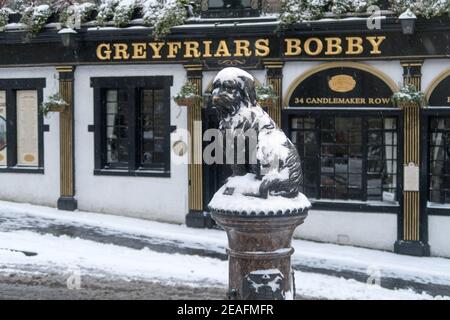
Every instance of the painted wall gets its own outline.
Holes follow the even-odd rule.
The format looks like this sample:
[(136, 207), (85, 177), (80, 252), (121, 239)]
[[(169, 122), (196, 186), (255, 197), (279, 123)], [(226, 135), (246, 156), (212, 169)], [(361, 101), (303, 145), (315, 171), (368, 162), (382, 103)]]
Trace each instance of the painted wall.
[(442, 216), (428, 216), (429, 236), (429, 242), (431, 254), (433, 256), (439, 256), (446, 257), (450, 258), (450, 217)]
[(428, 59), (424, 61), (422, 68), (422, 91), (426, 92), (434, 79), (438, 76), (443, 72), (450, 69), (450, 59)]
[[(3, 187), (0, 190), (0, 199), (4, 200), (44, 205), (55, 206), (59, 197), (59, 187), (60, 183), (59, 172), (59, 114), (55, 113), (50, 113), (44, 120), (44, 124), (50, 125), (50, 131), (43, 134), (44, 154), (44, 174), (14, 173), (0, 173), (0, 183)], [(43, 91), (43, 97), (53, 94), (58, 91), (58, 76), (55, 68), (0, 68), (0, 79), (21, 78), (46, 78), (46, 87)]]
[[(171, 222), (183, 223), (188, 209), (188, 186), (187, 165), (171, 163), (171, 178), (142, 177), (94, 176), (94, 133), (88, 131), (88, 125), (93, 124), (93, 90), (90, 86), (90, 77), (173, 75), (173, 85), (170, 91), (171, 97), (178, 93), (181, 87), (186, 82), (186, 74), (182, 65), (169, 65), (153, 66), (149, 65), (129, 66), (85, 66), (77, 68), (75, 74), (75, 151), (76, 193), (79, 209), (100, 212)], [(170, 110), (171, 116), (171, 125), (186, 129), (187, 121), (186, 107), (180, 108), (171, 100)], [(171, 134), (171, 145), (180, 137), (181, 133), (177, 131)], [(176, 156), (172, 154), (172, 158)]]
[(309, 214), (304, 223), (296, 229), (294, 236), (299, 238), (316, 241), (358, 246), (386, 250), (393, 251), (394, 244), (397, 239), (397, 214), (391, 214), (354, 212), (321, 211), (323, 210), (310, 210)]

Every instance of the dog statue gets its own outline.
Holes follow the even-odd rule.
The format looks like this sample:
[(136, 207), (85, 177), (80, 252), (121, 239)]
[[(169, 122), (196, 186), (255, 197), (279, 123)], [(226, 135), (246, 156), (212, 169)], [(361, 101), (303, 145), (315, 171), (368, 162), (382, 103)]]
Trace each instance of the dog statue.
[(302, 177), (300, 159), (296, 147), (276, 125), (267, 113), (257, 103), (254, 78), (248, 73), (239, 68), (229, 67), (220, 71), (214, 79), (212, 95), (212, 103), (217, 112), (219, 120), (219, 128), (224, 136), (231, 131), (235, 137), (251, 131), (255, 133), (256, 142), (251, 150), (234, 149), (236, 153), (246, 152), (246, 162), (238, 164), (232, 163), (233, 176), (242, 176), (249, 173), (254, 174), (260, 182), (258, 193), (249, 195), (265, 198), (269, 196), (282, 196), (288, 198), (295, 198), (299, 193), (299, 189)]

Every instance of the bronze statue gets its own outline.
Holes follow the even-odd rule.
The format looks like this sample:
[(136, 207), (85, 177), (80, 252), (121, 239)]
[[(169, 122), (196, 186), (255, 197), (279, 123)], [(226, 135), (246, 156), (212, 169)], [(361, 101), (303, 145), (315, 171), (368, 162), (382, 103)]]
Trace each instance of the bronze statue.
[(258, 104), (256, 95), (254, 78), (248, 73), (238, 68), (229, 67), (224, 69), (217, 74), (213, 84), (212, 99), (213, 105), (216, 110), (220, 121), (219, 128), (225, 137), (227, 131), (232, 133), (234, 137), (247, 134), (252, 129), (257, 143), (253, 144), (249, 143), (244, 147), (251, 148), (246, 150), (238, 149), (234, 151), (237, 153), (246, 152), (245, 163), (241, 164), (235, 163), (231, 164), (234, 176), (242, 176), (251, 172), (260, 182), (258, 192), (247, 194), (264, 198), (270, 195), (291, 198), (298, 196), (302, 177), (300, 159), (296, 148), (270, 117)]

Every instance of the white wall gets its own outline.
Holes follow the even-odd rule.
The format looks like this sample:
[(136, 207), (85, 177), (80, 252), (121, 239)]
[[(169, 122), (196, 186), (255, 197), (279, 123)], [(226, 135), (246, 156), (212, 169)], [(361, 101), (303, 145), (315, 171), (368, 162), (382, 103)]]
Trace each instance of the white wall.
[(434, 79), (443, 72), (450, 69), (450, 59), (428, 59), (424, 61), (422, 68), (422, 91), (426, 92)]
[[(79, 209), (100, 212), (104, 212), (121, 215), (139, 217), (149, 219), (183, 223), (188, 209), (188, 168), (186, 164), (177, 164), (171, 163), (171, 178), (145, 177), (94, 176), (94, 133), (88, 131), (88, 125), (93, 124), (93, 90), (90, 86), (90, 77), (173, 75), (173, 85), (170, 92), (172, 98), (186, 81), (186, 74), (182, 65), (139, 65), (135, 66), (125, 65), (122, 66), (84, 66), (76, 68), (75, 77), (75, 151), (76, 193)], [(186, 107), (180, 108), (171, 100), (171, 124), (181, 128), (186, 128), (187, 122)], [(181, 135), (176, 132), (171, 135), (171, 145)]]
[[(0, 173), (0, 199), (5, 200), (45, 205), (51, 206), (55, 206), (59, 197), (59, 187), (60, 183), (59, 172), (59, 114), (52, 112), (49, 116), (44, 118), (44, 124), (50, 125), (50, 131), (43, 134), (44, 152), (44, 174), (14, 173)], [(46, 78), (46, 87), (43, 91), (43, 98), (58, 91), (58, 76), (55, 68), (23, 68), (0, 68), (0, 79), (19, 78)]]
[(310, 210), (304, 224), (298, 227), (293, 235), (299, 238), (322, 242), (326, 242), (380, 249), (392, 251), (394, 244), (397, 239), (397, 214), (391, 214), (354, 212), (323, 211), (318, 210)]
[(440, 216), (432, 216), (428, 216), (429, 238), (430, 251), (432, 256), (439, 256), (446, 257), (450, 258), (450, 217)]

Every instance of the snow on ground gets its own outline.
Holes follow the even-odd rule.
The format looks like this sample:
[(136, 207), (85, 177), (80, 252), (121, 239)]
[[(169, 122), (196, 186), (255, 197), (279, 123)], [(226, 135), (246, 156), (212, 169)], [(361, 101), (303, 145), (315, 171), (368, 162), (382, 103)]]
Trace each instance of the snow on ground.
[[(37, 233), (29, 230), (19, 230), (11, 224), (17, 223), (7, 217), (13, 215), (37, 219), (32, 223), (39, 224), (49, 218), (68, 225), (89, 225), (111, 231), (158, 237), (162, 239), (176, 240), (188, 244), (192, 247), (204, 248), (224, 252), (227, 242), (225, 233), (217, 230), (192, 229), (182, 226), (108, 215), (83, 212), (65, 212), (50, 208), (5, 202), (0, 201), (1, 230), (0, 235), (0, 271), (37, 269), (43, 272), (57, 269), (68, 270), (79, 267), (82, 273), (107, 277), (117, 277), (161, 282), (169, 284), (184, 284), (194, 286), (212, 286), (225, 287), (227, 283), (227, 262), (217, 259), (185, 254), (171, 254), (152, 251), (147, 248), (140, 250), (71, 237)], [(293, 263), (301, 261), (303, 265), (337, 270), (348, 268), (365, 273), (368, 267), (378, 267), (382, 277), (386, 275), (444, 284), (450, 283), (450, 260), (441, 258), (421, 258), (396, 255), (388, 252), (298, 240), (294, 240), (293, 244), (296, 251), (293, 258)], [(417, 293), (411, 290), (391, 290), (355, 281), (321, 274), (296, 271), (296, 290), (299, 295), (308, 297), (334, 299), (433, 299), (431, 295)], [(36, 256), (26, 256), (22, 253), (5, 249), (10, 249), (37, 252)]]

